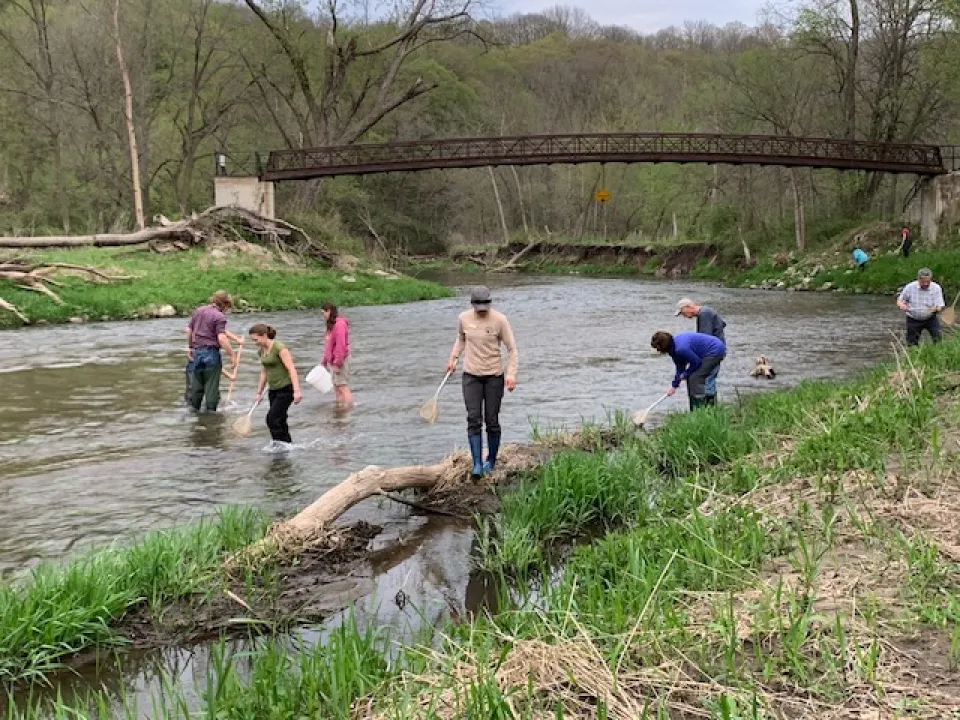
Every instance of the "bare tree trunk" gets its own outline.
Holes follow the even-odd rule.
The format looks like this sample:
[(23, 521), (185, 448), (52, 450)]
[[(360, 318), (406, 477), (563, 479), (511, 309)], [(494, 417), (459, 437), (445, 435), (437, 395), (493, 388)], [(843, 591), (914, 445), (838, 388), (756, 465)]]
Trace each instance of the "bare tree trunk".
[(68, 234), (71, 232), (70, 207), (69, 198), (66, 188), (62, 163), (62, 144), (59, 132), (53, 136), (53, 153), (54, 179), (61, 218), (61, 222), (64, 232)]
[(515, 166), (511, 165), (510, 168), (514, 178), (517, 190), (517, 195), (521, 217), (525, 236), (529, 236), (529, 231), (525, 209), (523, 198), (522, 189)]
[(510, 237), (508, 227), (506, 222), (503, 208), (493, 168), (492, 166), (488, 166), (489, 174), (493, 189), (494, 195), (498, 210), (505, 245), (509, 245), (510, 241)]
[(897, 211), (897, 204), (899, 180), (899, 175), (892, 175), (890, 182), (890, 190), (889, 203), (887, 211), (888, 219), (891, 222), (895, 222), (899, 213)]
[(851, 19), (850, 41), (847, 54), (846, 82), (844, 89), (845, 119), (846, 123), (845, 132), (847, 139), (855, 139), (856, 133), (857, 66), (859, 57), (860, 23), (858, 0), (849, 0)]
[(116, 52), (124, 87), (124, 115), (128, 135), (131, 167), (131, 178), (136, 219), (139, 230), (145, 230), (145, 223), (139, 163), (139, 156), (133, 110), (133, 94), (130, 79), (129, 70), (126, 64), (122, 45), (120, 25), (120, 0), (115, 0), (113, 18)]
[(797, 250), (804, 251), (806, 246), (805, 219), (805, 211), (801, 189), (797, 177), (798, 169), (795, 168), (790, 170), (790, 176), (794, 199), (794, 213), (796, 246)]

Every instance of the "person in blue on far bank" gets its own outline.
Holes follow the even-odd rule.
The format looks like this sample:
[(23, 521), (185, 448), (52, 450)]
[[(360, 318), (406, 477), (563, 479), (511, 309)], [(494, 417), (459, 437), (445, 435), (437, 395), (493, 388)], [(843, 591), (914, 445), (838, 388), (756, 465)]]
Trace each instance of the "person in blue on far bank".
[(725, 359), (726, 347), (724, 342), (710, 335), (699, 333), (681, 333), (676, 335), (663, 331), (658, 331), (652, 336), (651, 345), (660, 354), (669, 354), (675, 365), (676, 372), (670, 387), (667, 391), (668, 396), (674, 395), (681, 382), (686, 381), (690, 407), (691, 411), (708, 405), (705, 387), (706, 378)]
[(869, 255), (858, 246), (852, 251), (852, 256), (853, 260), (857, 266), (858, 270), (863, 271), (866, 267), (869, 260)]

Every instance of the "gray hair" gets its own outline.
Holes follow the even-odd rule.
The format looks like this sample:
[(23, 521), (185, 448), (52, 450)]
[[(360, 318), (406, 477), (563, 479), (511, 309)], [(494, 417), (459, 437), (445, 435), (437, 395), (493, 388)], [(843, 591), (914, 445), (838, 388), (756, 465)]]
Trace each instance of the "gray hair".
[(932, 278), (932, 271), (928, 268), (924, 267), (919, 270), (917, 274), (917, 278)]

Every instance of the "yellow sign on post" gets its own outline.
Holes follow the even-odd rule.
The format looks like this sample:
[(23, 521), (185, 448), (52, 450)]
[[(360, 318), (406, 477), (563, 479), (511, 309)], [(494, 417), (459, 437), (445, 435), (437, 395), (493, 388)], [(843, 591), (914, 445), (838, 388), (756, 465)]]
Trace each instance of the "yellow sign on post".
[(594, 195), (595, 200), (600, 203), (604, 203), (611, 199), (612, 194), (609, 190), (605, 189), (600, 189), (595, 192)]

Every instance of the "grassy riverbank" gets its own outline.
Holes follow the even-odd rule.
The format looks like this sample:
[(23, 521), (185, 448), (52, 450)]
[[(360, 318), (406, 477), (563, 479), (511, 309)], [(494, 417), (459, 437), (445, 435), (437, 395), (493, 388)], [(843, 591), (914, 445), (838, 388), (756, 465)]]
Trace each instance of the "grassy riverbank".
[(863, 271), (855, 270), (848, 254), (831, 253), (810, 255), (791, 262), (776, 263), (769, 257), (749, 269), (733, 273), (722, 267), (701, 262), (689, 273), (692, 279), (719, 281), (731, 286), (771, 289), (818, 290), (830, 290), (857, 293), (882, 294), (894, 294), (906, 283), (914, 279), (919, 268), (928, 267), (932, 270), (935, 278), (947, 290), (954, 288), (960, 291), (960, 249), (943, 248), (934, 250), (918, 250), (905, 259), (898, 254), (882, 254), (872, 257)]
[(93, 647), (101, 648), (124, 644), (115, 629), (119, 620), (138, 607), (160, 615), (172, 602), (195, 593), (216, 590), (224, 584), (222, 565), (225, 556), (262, 538), (269, 522), (256, 511), (228, 509), (191, 528), (150, 534), (128, 547), (99, 551), (64, 565), (41, 565), (20, 582), (0, 582), (0, 686), (31, 679), (40, 680), (61, 665), (62, 660)]
[[(269, 252), (242, 252), (228, 247), (213, 251), (193, 250), (159, 255), (104, 248), (38, 252), (25, 256), (38, 261), (90, 265), (114, 275), (132, 275), (133, 279), (104, 284), (94, 284), (73, 276), (57, 277), (62, 286), (52, 288), (64, 300), (62, 306), (46, 295), (14, 287), (12, 283), (0, 280), (0, 297), (17, 306), (33, 322), (62, 323), (74, 318), (90, 321), (130, 319), (155, 316), (162, 306), (169, 305), (182, 316), (207, 300), (213, 291), (222, 288), (232, 293), (241, 310), (282, 310), (315, 308), (329, 300), (345, 307), (415, 301), (449, 296), (452, 292), (438, 284), (407, 277), (361, 270), (350, 272), (316, 266), (285, 264)], [(0, 328), (18, 327), (23, 323), (11, 313), (0, 311)]]
[[(630, 436), (622, 419), (614, 426), (615, 448), (599, 442), (593, 452), (561, 452), (504, 494), (502, 512), (481, 532), (480, 562), (500, 577), (501, 605), (485, 616), (460, 618), (423, 646), (397, 649), (384, 637), (346, 625), (323, 647), (293, 650), (282, 639), (268, 640), (243, 657), (216, 650), (197, 712), (186, 711), (187, 690), (166, 679), (159, 717), (283, 718), (292, 716), (418, 718), (662, 717), (765, 718), (951, 717), (960, 707), (960, 547), (955, 539), (960, 520), (960, 406), (955, 397), (960, 384), (960, 342), (953, 340), (911, 352), (849, 382), (808, 382), (788, 391), (752, 397), (736, 405), (672, 416), (651, 436)], [(87, 699), (92, 708), (107, 701), (96, 693)], [(36, 717), (36, 708), (10, 717)]]
[[(926, 265), (933, 270), (935, 278), (947, 289), (960, 286), (960, 251), (949, 246), (925, 247), (919, 242), (908, 259), (895, 252), (899, 241), (898, 228), (876, 223), (859, 228), (852, 222), (811, 234), (809, 250), (801, 254), (790, 250), (790, 238), (779, 237), (770, 242), (750, 237), (750, 245), (760, 249), (751, 255), (751, 264), (747, 268), (741, 244), (728, 238), (716, 241), (662, 240), (640, 243), (635, 240), (620, 243), (616, 239), (551, 237), (517, 262), (517, 271), (544, 274), (566, 274), (663, 278), (683, 278), (720, 283), (732, 287), (810, 291), (834, 291), (875, 294), (893, 294), (915, 277), (917, 269)], [(446, 269), (481, 273), (504, 264), (525, 245), (517, 243), (508, 247), (460, 248), (453, 255), (439, 258), (422, 258), (412, 263), (412, 268)], [(851, 250), (858, 243), (872, 256), (864, 272), (856, 271), (851, 260)]]

